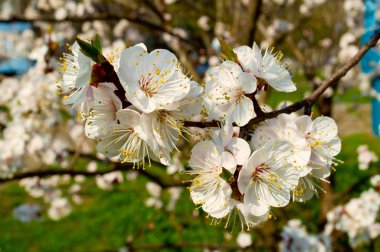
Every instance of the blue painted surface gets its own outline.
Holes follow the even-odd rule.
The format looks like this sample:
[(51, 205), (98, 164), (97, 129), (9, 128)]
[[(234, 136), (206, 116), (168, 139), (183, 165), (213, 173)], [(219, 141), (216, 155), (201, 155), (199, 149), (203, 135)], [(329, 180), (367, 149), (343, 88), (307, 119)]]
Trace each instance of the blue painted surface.
[[(18, 57), (15, 56), (8, 59), (1, 61), (0, 62), (0, 74), (14, 75), (21, 74), (25, 73), (29, 68), (35, 65), (35, 62), (26, 58)], [(6, 32), (19, 33), (25, 30), (30, 29), (32, 28), (31, 24), (24, 22), (14, 22), (10, 23), (0, 23), (0, 32)]]
[(28, 69), (34, 66), (35, 65), (35, 61), (24, 58), (18, 57), (14, 57), (7, 60), (1, 61), (0, 64), (0, 73), (10, 75), (15, 75), (22, 74), (28, 71)]
[[(380, 9), (380, 0), (365, 0), (365, 14), (364, 19), (365, 33), (363, 34), (361, 42), (363, 44), (369, 40), (373, 34), (376, 29), (380, 28), (380, 20), (376, 20), (376, 12), (379, 7)], [(361, 62), (361, 65), (363, 73), (369, 73), (373, 72), (374, 68), (380, 64), (380, 49), (376, 48), (369, 51), (363, 58)], [(378, 136), (380, 136), (380, 101), (376, 99), (372, 99), (372, 126), (374, 133)], [(373, 79), (372, 83), (372, 87), (376, 90), (376, 92), (380, 93), (380, 76), (378, 76)]]
[[(378, 136), (380, 136), (380, 101), (376, 99), (372, 99), (372, 124), (374, 133)], [(372, 83), (374, 89), (379, 93), (380, 93), (380, 76), (379, 76), (375, 78)]]
[(30, 23), (22, 22), (14, 22), (10, 23), (0, 23), (0, 31), (15, 32), (21, 32), (28, 29), (31, 29), (32, 27)]

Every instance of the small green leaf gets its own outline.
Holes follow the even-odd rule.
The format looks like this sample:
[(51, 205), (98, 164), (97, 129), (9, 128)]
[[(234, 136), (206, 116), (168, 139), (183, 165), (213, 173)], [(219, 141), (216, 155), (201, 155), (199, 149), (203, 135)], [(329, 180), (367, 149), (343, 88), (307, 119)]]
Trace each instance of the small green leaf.
[(233, 176), (233, 174), (228, 170), (224, 168), (222, 168), (222, 173), (219, 175), (220, 177), (228, 182)]
[(98, 49), (99, 52), (102, 53), (102, 49), (101, 42), (100, 38), (98, 34), (97, 33), (93, 41), (92, 42), (93, 46), (97, 49)]
[(221, 46), (222, 51), (221, 53), (221, 57), (225, 59), (233, 61), (239, 64), (238, 59), (234, 51), (233, 50), (232, 46), (229, 44), (224, 40), (220, 37), (218, 36), (217, 38)]
[(81, 49), (81, 52), (85, 55), (90, 58), (94, 61), (98, 63), (99, 59), (99, 55), (101, 55), (101, 52), (92, 44), (78, 38), (76, 40), (79, 45)]

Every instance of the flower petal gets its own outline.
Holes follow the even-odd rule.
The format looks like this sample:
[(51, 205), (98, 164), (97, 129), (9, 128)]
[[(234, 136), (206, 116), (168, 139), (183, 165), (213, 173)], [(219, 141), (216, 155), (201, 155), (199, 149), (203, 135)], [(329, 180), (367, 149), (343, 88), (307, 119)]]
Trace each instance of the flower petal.
[(227, 150), (231, 152), (234, 156), (238, 165), (243, 165), (248, 159), (251, 153), (251, 150), (248, 143), (243, 139), (239, 138), (232, 138), (232, 139), (228, 144), (226, 147)]
[(249, 73), (243, 72), (241, 73), (240, 73), (238, 77), (239, 83), (245, 93), (248, 94), (255, 92), (257, 87), (257, 79)]
[(222, 167), (226, 169), (232, 174), (234, 174), (237, 166), (236, 161), (233, 155), (229, 152), (224, 151), (222, 154), (221, 160), (222, 164), (221, 162)]
[(241, 102), (235, 105), (231, 116), (232, 121), (234, 121), (238, 126), (242, 126), (246, 125), (249, 121), (251, 119), (255, 116), (252, 100), (247, 97), (244, 96)]

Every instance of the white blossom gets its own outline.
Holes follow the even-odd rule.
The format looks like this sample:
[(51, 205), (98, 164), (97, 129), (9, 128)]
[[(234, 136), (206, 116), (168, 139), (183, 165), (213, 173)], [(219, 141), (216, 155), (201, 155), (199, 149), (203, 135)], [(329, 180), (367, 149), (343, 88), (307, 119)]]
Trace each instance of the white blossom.
[(118, 72), (119, 77), (122, 84), (126, 91), (126, 96), (129, 101), (140, 110), (145, 113), (149, 113), (157, 109), (164, 109), (173, 108), (174, 103), (180, 100), (186, 96), (190, 89), (190, 80), (182, 71), (178, 63), (176, 56), (167, 50), (159, 49), (148, 53), (144, 44), (139, 44), (122, 51), (120, 59), (120, 66)]
[(279, 91), (286, 92), (292, 92), (296, 90), (295, 85), (291, 79), (290, 73), (280, 61), (283, 55), (279, 52), (273, 54), (273, 50), (266, 49), (262, 55), (262, 48), (261, 50), (255, 42), (252, 48), (245, 46), (241, 46), (233, 50), (237, 56), (240, 64), (244, 70), (257, 78), (258, 86), (260, 90), (262, 85), (267, 84)]
[(209, 69), (209, 77), (206, 83), (205, 92), (206, 90), (205, 99), (205, 104), (210, 120), (214, 119), (221, 120), (230, 120), (241, 126), (247, 124), (249, 120), (255, 116), (252, 100), (245, 95), (247, 94), (251, 94), (256, 91), (256, 83), (257, 81), (255, 77), (247, 73), (243, 72), (239, 65), (231, 61), (225, 61), (219, 66)]
[(61, 70), (63, 73), (62, 78), (62, 82), (58, 84), (58, 88), (60, 89), (60, 93), (65, 94), (65, 104), (73, 104), (74, 107), (79, 107), (84, 101), (87, 105), (88, 100), (92, 100), (92, 90), (90, 85), (91, 79), (92, 66), (91, 59), (84, 55), (80, 50), (79, 44), (76, 42), (69, 48), (73, 54), (64, 54), (62, 59), (60, 72)]
[(66, 198), (58, 198), (53, 200), (49, 209), (48, 210), (48, 214), (50, 218), (56, 221), (68, 215), (72, 210), (72, 208), (69, 202)]
[(100, 83), (96, 89), (94, 89), (94, 101), (90, 111), (87, 115), (83, 115), (86, 119), (85, 130), (86, 136), (93, 139), (100, 138), (103, 136), (105, 136), (110, 129), (110, 125), (115, 122), (116, 118), (116, 112), (122, 109), (122, 104), (119, 98), (115, 94), (116, 87), (111, 83)]
[(252, 153), (246, 164), (243, 165), (238, 178), (238, 186), (239, 190), (244, 196), (244, 203), (250, 206), (250, 213), (257, 216), (261, 216), (268, 213), (270, 206), (277, 207), (283, 207), (289, 203), (292, 190), (298, 185), (299, 174), (288, 157), (290, 153), (289, 149), (290, 145), (286, 142), (283, 142), (276, 145), (259, 149)]
[(252, 239), (250, 234), (248, 233), (240, 232), (237, 237), (237, 239), (236, 241), (239, 246), (239, 247), (244, 248), (248, 247), (252, 245)]
[(231, 174), (234, 174), (236, 167), (236, 161), (232, 154), (228, 152), (222, 152), (213, 141), (208, 140), (197, 143), (193, 148), (191, 153), (191, 157), (189, 161), (189, 165), (191, 169), (187, 172), (196, 176), (193, 180), (190, 189), (190, 195), (195, 204), (202, 204), (202, 209), (211, 215), (212, 217), (221, 218), (227, 215), (231, 209), (227, 203), (232, 192), (230, 185), (225, 180), (220, 177), (224, 169)]

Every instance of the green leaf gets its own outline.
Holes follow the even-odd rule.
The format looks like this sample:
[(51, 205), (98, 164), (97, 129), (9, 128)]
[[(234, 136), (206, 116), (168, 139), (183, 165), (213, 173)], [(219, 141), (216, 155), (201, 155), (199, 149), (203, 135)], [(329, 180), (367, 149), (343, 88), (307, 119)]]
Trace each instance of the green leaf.
[(99, 61), (99, 55), (101, 55), (101, 53), (94, 45), (83, 40), (79, 38), (76, 39), (76, 40), (79, 45), (81, 49), (80, 51), (85, 55), (90, 58), (94, 61), (98, 63), (102, 63), (100, 62)]
[(233, 174), (228, 170), (224, 168), (222, 168), (222, 173), (218, 176), (220, 177), (228, 182), (232, 177), (233, 179)]
[(97, 49), (98, 49), (99, 52), (102, 53), (102, 49), (101, 42), (100, 38), (98, 34), (97, 33), (93, 41), (92, 42), (93, 46)]
[(225, 59), (233, 61), (239, 64), (238, 59), (234, 51), (233, 50), (232, 46), (229, 44), (224, 40), (221, 37), (217, 36), (217, 38), (221, 46), (222, 51), (221, 53), (221, 57)]

